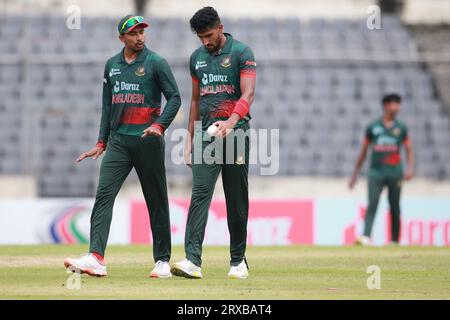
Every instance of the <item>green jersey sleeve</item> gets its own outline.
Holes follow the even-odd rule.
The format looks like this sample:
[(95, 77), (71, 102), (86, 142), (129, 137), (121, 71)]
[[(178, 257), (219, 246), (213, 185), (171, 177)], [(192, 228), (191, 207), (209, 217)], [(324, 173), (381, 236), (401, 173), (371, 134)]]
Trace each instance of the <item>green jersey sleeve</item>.
[(161, 125), (166, 129), (171, 124), (177, 113), (181, 105), (181, 100), (178, 87), (169, 65), (165, 59), (160, 59), (156, 64), (156, 78), (159, 86), (167, 102), (161, 115), (156, 122)]
[(407, 127), (405, 126), (403, 126), (402, 135), (402, 141), (401, 139), (402, 143), (408, 142), (407, 141), (409, 140), (409, 136)]
[(240, 68), (240, 76), (243, 77), (256, 77), (256, 63), (253, 52), (252, 51), (249, 47), (246, 47), (242, 52), (240, 56), (239, 66)]
[(193, 53), (190, 58), (189, 67), (190, 65), (190, 73), (192, 80), (198, 82), (199, 80), (196, 74), (195, 63), (194, 64), (195, 57), (195, 53)]
[(106, 144), (108, 140), (109, 135), (111, 126), (111, 108), (112, 104), (111, 102), (112, 98), (111, 93), (111, 85), (108, 72), (108, 63), (105, 66), (103, 82), (102, 105), (102, 110), (100, 126), (99, 132), (98, 143)]
[(370, 125), (366, 128), (365, 135), (365, 140), (367, 143), (371, 143), (373, 139), (372, 130), (372, 125)]

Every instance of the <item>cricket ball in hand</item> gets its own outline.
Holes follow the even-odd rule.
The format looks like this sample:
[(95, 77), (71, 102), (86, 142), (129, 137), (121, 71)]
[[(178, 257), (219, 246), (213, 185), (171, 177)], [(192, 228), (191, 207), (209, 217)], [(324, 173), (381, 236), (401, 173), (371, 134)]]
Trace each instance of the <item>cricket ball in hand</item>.
[(218, 127), (215, 125), (210, 125), (207, 130), (207, 131), (210, 136), (214, 136), (216, 135), (218, 131)]

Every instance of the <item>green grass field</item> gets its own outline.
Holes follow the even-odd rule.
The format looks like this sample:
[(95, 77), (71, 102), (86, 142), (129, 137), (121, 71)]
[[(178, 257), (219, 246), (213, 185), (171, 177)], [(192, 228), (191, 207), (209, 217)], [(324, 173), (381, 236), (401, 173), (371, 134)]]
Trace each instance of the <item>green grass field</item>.
[[(76, 256), (87, 251), (87, 246), (0, 246), (0, 299), (226, 299), (450, 299), (450, 248), (414, 247), (302, 247), (298, 246), (286, 247), (250, 247), (247, 252), (250, 269), (250, 277), (246, 280), (230, 280), (226, 277), (228, 270), (228, 249), (224, 247), (205, 247), (203, 258), (203, 280), (190, 280), (182, 278), (162, 279), (150, 279), (148, 275), (153, 265), (150, 248), (145, 246), (109, 246), (107, 254), (109, 276), (102, 278), (93, 278), (81, 275), (81, 288), (69, 290), (66, 283), (71, 274), (67, 274), (63, 266), (63, 259), (68, 256)], [(381, 270), (381, 290), (367, 290), (366, 281), (369, 276), (366, 272), (368, 265), (378, 265)], [(173, 247), (172, 261), (184, 258), (182, 247)]]

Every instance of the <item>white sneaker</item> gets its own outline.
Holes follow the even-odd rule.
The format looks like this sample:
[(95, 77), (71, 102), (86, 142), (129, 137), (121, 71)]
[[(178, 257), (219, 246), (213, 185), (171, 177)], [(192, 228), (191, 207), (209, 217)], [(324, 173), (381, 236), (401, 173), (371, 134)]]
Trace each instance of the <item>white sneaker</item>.
[(228, 278), (233, 279), (246, 279), (249, 275), (247, 264), (246, 265), (245, 260), (244, 260), (237, 266), (231, 266), (228, 274)]
[(170, 270), (170, 266), (169, 263), (164, 261), (158, 260), (155, 265), (154, 269), (151, 271), (150, 276), (150, 277), (155, 278), (171, 278), (172, 276), (172, 274)]
[(107, 271), (106, 264), (102, 263), (92, 254), (86, 254), (77, 259), (67, 258), (64, 262), (64, 266), (70, 271), (82, 274), (85, 273), (91, 276), (103, 277), (107, 275)]
[(202, 278), (201, 268), (195, 265), (190, 261), (186, 259), (182, 260), (173, 264), (170, 271), (171, 271), (173, 275), (187, 278), (198, 279)]
[(365, 246), (369, 246), (370, 244), (370, 238), (366, 236), (362, 236), (358, 238), (355, 243), (357, 245)]

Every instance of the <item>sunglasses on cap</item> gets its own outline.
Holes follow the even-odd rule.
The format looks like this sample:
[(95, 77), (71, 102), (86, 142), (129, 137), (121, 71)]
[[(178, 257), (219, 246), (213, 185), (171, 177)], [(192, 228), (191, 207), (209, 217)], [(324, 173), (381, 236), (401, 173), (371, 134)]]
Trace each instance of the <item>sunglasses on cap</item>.
[(120, 30), (120, 32), (121, 34), (124, 30), (129, 28), (135, 25), (143, 22), (144, 20), (145, 19), (141, 16), (134, 16), (132, 17), (131, 17), (124, 22)]

